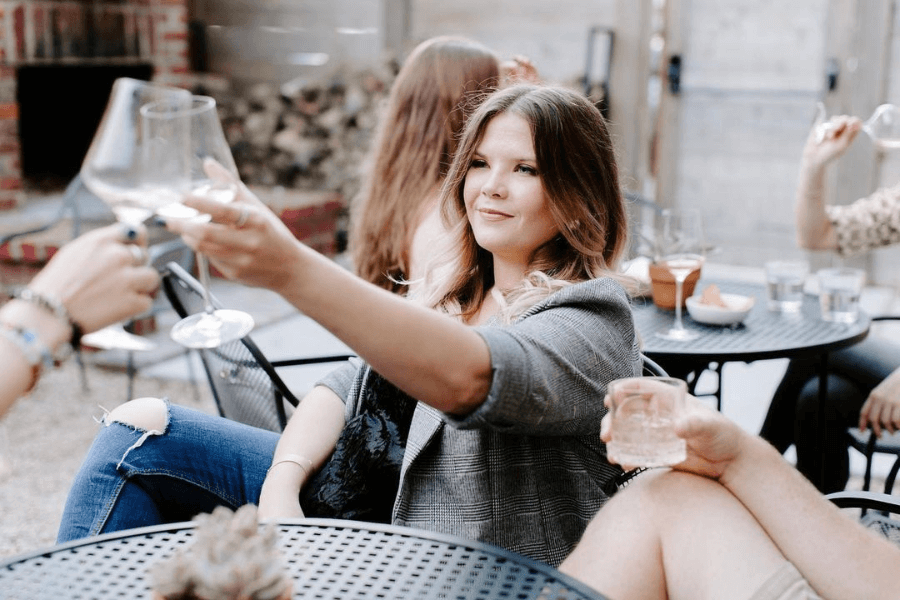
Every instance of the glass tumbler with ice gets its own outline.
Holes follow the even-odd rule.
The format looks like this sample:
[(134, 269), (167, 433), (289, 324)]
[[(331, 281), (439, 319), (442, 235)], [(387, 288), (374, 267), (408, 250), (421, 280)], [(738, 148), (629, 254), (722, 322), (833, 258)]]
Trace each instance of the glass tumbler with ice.
[(608, 388), (611, 432), (611, 438), (607, 445), (608, 456), (618, 464), (639, 467), (669, 466), (681, 462), (686, 459), (686, 445), (684, 440), (676, 435), (673, 425), (685, 410), (686, 383), (679, 379), (667, 377), (637, 377), (616, 380), (610, 383)]

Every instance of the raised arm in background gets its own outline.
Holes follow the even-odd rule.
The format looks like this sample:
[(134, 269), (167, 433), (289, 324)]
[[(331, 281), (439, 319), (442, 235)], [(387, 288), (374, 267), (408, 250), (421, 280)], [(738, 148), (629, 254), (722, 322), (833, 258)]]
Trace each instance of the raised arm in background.
[(829, 121), (829, 126), (823, 129), (822, 139), (814, 126), (810, 133), (803, 151), (796, 193), (795, 218), (797, 241), (800, 247), (811, 250), (837, 250), (837, 235), (825, 209), (824, 187), (827, 166), (845, 152), (861, 129), (861, 120), (855, 117), (839, 116)]

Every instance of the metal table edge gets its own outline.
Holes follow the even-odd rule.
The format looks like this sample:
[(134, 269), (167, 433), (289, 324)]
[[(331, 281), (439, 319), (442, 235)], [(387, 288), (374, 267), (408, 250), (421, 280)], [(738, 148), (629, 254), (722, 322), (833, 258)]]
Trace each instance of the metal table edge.
[[(270, 523), (275, 527), (299, 525), (326, 528), (351, 529), (384, 533), (415, 538), (478, 550), (514, 562), (523, 567), (535, 570), (553, 578), (584, 596), (598, 600), (609, 600), (606, 596), (579, 580), (562, 572), (548, 564), (489, 543), (470, 539), (455, 535), (396, 525), (337, 519), (309, 518), (280, 519)], [(112, 540), (185, 529), (196, 528), (197, 522), (187, 521), (125, 530), (92, 536), (20, 554), (0, 561), (0, 570), (7, 570), (19, 563), (79, 547), (92, 545)]]

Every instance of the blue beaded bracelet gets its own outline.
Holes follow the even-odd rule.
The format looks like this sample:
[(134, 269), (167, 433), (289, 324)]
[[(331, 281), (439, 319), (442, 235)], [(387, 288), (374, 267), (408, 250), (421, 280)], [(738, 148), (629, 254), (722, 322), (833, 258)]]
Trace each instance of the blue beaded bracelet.
[(32, 379), (27, 391), (32, 390), (38, 379), (43, 367), (49, 368), (55, 365), (54, 358), (48, 347), (43, 343), (34, 331), (19, 327), (12, 326), (4, 323), (0, 329), (0, 334), (19, 348), (32, 368)]

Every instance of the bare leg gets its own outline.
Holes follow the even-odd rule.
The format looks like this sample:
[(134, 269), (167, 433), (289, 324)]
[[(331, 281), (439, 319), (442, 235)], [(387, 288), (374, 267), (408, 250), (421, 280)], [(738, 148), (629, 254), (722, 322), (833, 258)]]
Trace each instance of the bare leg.
[(699, 476), (672, 471), (661, 471), (643, 475), (614, 497), (592, 521), (579, 544), (559, 569), (617, 600), (661, 598), (684, 599), (747, 599), (785, 563), (785, 558), (754, 518), (730, 492), (716, 482)]

